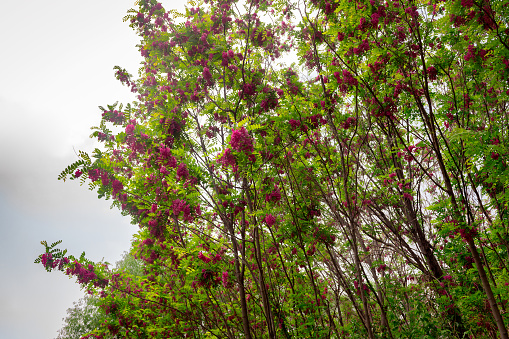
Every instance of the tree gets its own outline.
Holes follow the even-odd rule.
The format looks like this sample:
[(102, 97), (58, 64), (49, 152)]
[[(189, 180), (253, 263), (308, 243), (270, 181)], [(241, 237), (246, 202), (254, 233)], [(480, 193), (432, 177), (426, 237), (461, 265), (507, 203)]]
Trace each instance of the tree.
[[(98, 296), (87, 294), (86, 294), (76, 302), (73, 303), (73, 307), (68, 309), (67, 312), (68, 316), (63, 319), (64, 325), (58, 332), (57, 339), (78, 339), (99, 327), (106, 319), (106, 317), (99, 306)], [(125, 272), (137, 276), (141, 276), (142, 272), (141, 263), (128, 253), (125, 252), (120, 261), (116, 262), (115, 269), (116, 271)]]
[[(144, 0), (126, 17), (141, 36), (140, 51), (145, 60), (138, 81), (118, 66), (115, 76), (139, 95), (137, 103), (107, 106), (93, 136), (103, 142), (106, 149), (93, 151), (94, 162), (84, 151), (59, 177), (89, 181), (90, 188), (112, 201), (141, 228), (131, 253), (143, 261), (143, 276), (113, 273), (103, 266), (68, 257), (49, 245), (40, 259), (48, 270), (58, 267), (101, 296), (99, 301), (107, 316), (106, 322), (87, 337), (111, 335), (131, 337), (267, 338), (496, 337), (507, 338), (508, 232), (508, 78), (509, 74), (508, 9), (502, 2), (464, 0), (451, 2), (379, 1), (266, 1), (189, 3), (186, 13), (166, 12), (158, 2)], [(283, 55), (296, 52), (300, 66), (281, 64)], [(115, 134), (108, 123), (122, 128)]]
[(73, 307), (67, 310), (67, 317), (63, 319), (65, 323), (63, 327), (58, 332), (57, 339), (80, 339), (82, 336), (99, 327), (104, 317), (99, 313), (97, 305), (97, 297), (86, 295), (84, 297), (79, 299), (77, 302), (73, 302)]

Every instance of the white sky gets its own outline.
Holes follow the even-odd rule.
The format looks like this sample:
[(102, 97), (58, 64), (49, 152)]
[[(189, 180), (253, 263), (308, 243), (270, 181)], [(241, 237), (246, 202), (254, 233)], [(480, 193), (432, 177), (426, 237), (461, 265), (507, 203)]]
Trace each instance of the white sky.
[[(128, 9), (134, 7), (134, 0), (83, 1), (67, 0), (27, 0), (23, 1), (2, 1), (2, 19), (0, 25), (0, 204), (0, 338), (11, 339), (55, 338), (68, 307), (83, 294), (76, 283), (58, 272), (46, 273), (41, 265), (34, 265), (33, 260), (42, 252), (41, 239), (50, 242), (62, 239), (61, 247), (68, 249), (70, 254), (78, 255), (84, 250), (93, 261), (105, 260), (114, 263), (129, 247), (131, 236), (137, 229), (115, 209), (110, 210), (108, 201), (97, 199), (97, 195), (75, 182), (64, 183), (56, 179), (60, 171), (77, 159), (72, 148), (91, 152), (95, 146), (88, 136), (91, 132), (89, 128), (99, 123), (101, 113), (96, 106), (133, 100), (132, 94), (114, 78), (113, 66), (118, 65), (126, 68), (131, 74), (136, 75), (141, 58), (137, 49), (138, 37), (122, 19)], [(181, 1), (162, 1), (164, 7), (182, 9)]]

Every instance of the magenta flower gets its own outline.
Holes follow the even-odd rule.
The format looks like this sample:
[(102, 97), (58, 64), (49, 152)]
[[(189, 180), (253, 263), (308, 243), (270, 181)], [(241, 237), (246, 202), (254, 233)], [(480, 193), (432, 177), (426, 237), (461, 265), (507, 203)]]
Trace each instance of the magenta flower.
[(233, 130), (231, 138), (230, 144), (234, 150), (248, 154), (252, 153), (254, 150), (253, 144), (253, 140), (246, 129), (243, 127), (238, 130)]
[(431, 66), (427, 68), (427, 70), (428, 76), (431, 81), (433, 81), (437, 79), (437, 71), (435, 67), (433, 66)]
[(50, 253), (43, 253), (41, 259), (41, 263), (42, 263), (44, 267), (49, 268), (49, 267), (54, 268), (53, 263), (52, 254)]
[(180, 178), (187, 179), (188, 175), (189, 177), (189, 172), (185, 163), (181, 163), (178, 167), (177, 172), (177, 179), (179, 180)]
[(228, 148), (224, 151), (223, 155), (219, 158), (218, 162), (222, 164), (222, 165), (226, 167), (230, 166), (235, 167), (236, 165), (236, 161), (231, 151), (232, 150)]
[(190, 207), (187, 203), (186, 201), (177, 199), (173, 201), (172, 206), (173, 213), (175, 216), (179, 216), (182, 211), (183, 215), (183, 220), (186, 221), (192, 221), (193, 219), (194, 218), (190, 215), (191, 211)]
[(265, 218), (265, 222), (269, 227), (273, 226), (276, 222), (276, 218), (271, 214), (267, 214)]
[(204, 79), (205, 79), (208, 85), (211, 85), (213, 82), (212, 75), (208, 67), (204, 67), (202, 74)]
[(300, 121), (292, 119), (291, 120), (290, 118), (289, 123), (291, 126), (292, 130), (294, 130), (300, 126)]
[(94, 182), (98, 180), (100, 176), (100, 170), (98, 169), (92, 169), (88, 171), (88, 174), (91, 181)]
[(225, 270), (222, 274), (222, 282), (224, 287), (226, 288), (228, 284), (228, 272), (226, 271)]
[(135, 127), (133, 124), (130, 124), (126, 126), (125, 133), (129, 135), (132, 135), (134, 131)]
[(101, 176), (101, 182), (103, 186), (105, 186), (109, 185), (110, 181), (106, 173), (103, 173)]
[(413, 196), (408, 193), (404, 192), (406, 193), (403, 193), (403, 197), (410, 200), (413, 200)]
[(473, 7), (474, 5), (474, 4), (473, 0), (461, 0), (461, 3), (462, 7), (469, 8)]
[(198, 258), (202, 260), (204, 263), (208, 263), (212, 260), (206, 256), (201, 252), (200, 252), (198, 256)]
[(279, 188), (276, 186), (274, 190), (269, 194), (267, 194), (265, 200), (268, 202), (278, 202), (281, 198), (281, 194)]
[(114, 180), (112, 183), (112, 195), (115, 196), (123, 189), (123, 184), (118, 180)]
[(468, 61), (473, 58), (474, 58), (476, 53), (475, 54), (475, 49), (473, 45), (471, 44), (470, 44), (467, 49), (468, 50), (466, 55), (464, 56), (464, 60), (467, 61)]

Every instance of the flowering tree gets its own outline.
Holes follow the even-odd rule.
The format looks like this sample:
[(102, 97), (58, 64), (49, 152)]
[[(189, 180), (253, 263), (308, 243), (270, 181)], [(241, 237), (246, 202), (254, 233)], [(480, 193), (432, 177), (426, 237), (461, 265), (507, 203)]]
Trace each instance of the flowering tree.
[[(464, 0), (451, 2), (376, 1), (298, 2), (252, 0), (244, 3), (226, 0), (190, 3), (184, 14), (166, 10), (156, 1), (143, 0), (126, 18), (141, 37), (140, 51), (144, 59), (139, 79), (134, 79), (123, 69), (116, 66), (116, 77), (138, 94), (138, 101), (125, 107), (107, 106), (93, 136), (104, 142), (104, 150), (94, 150), (93, 161), (84, 151), (59, 177), (84, 180), (103, 197), (109, 198), (141, 228), (133, 242), (132, 253), (143, 261), (144, 275), (138, 276), (67, 256), (49, 245), (39, 259), (48, 270), (59, 268), (98, 295), (107, 317), (87, 338), (102, 338), (108, 336), (179, 338), (293, 338), (495, 337), (507, 338), (508, 262), (508, 144), (509, 52), (508, 7), (501, 2)], [(282, 63), (289, 52), (298, 55), (299, 66)]]

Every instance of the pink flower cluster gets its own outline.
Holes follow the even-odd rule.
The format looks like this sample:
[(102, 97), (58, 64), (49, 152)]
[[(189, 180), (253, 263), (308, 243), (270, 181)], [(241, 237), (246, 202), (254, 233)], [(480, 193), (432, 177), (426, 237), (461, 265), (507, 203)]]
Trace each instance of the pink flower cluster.
[(212, 264), (216, 264), (218, 262), (222, 259), (222, 256), (218, 253), (214, 256), (210, 257), (210, 258), (205, 255), (201, 252), (200, 252), (198, 256), (198, 258), (202, 260), (204, 263), (208, 263), (212, 262)]
[(355, 55), (359, 55), (363, 53), (368, 51), (370, 47), (369, 42), (365, 39), (360, 43), (358, 47), (353, 48), (353, 52)]
[(222, 274), (222, 281), (223, 287), (227, 288), (229, 284), (228, 283), (228, 278), (229, 276), (227, 271), (224, 271)]
[(344, 129), (348, 129), (356, 123), (356, 119), (352, 117), (348, 117), (341, 125)]
[(428, 79), (429, 77), (430, 81), (433, 81), (437, 79), (437, 71), (435, 67), (433, 66), (431, 66), (427, 68)]
[(265, 198), (266, 202), (278, 202), (280, 199), (281, 201), (281, 194), (279, 189), (276, 185), (274, 189), (271, 193), (267, 194)]
[(123, 185), (119, 180), (115, 179), (112, 183), (112, 196), (117, 196), (123, 189)]
[(343, 70), (341, 75), (339, 72), (334, 72), (334, 76), (336, 79), (339, 86), (339, 91), (344, 92), (348, 91), (348, 86), (356, 86), (358, 85), (358, 81), (352, 75), (348, 70)]
[(231, 145), (233, 149), (239, 152), (243, 152), (246, 154), (251, 154), (254, 150), (253, 144), (253, 140), (246, 129), (243, 127), (238, 130), (233, 130), (231, 137), (230, 145)]
[(227, 67), (228, 65), (235, 56), (235, 53), (231, 49), (227, 52), (223, 52), (222, 55), (222, 64), (220, 65)]
[(205, 80), (207, 85), (211, 86), (213, 84), (213, 80), (212, 75), (208, 67), (204, 67), (203, 70), (202, 75)]
[(265, 222), (269, 227), (273, 226), (276, 222), (276, 218), (271, 214), (267, 214), (265, 218)]
[(178, 167), (177, 172), (177, 180), (183, 179), (185, 180), (189, 176), (189, 172), (186, 164), (185, 163), (181, 163)]
[(182, 211), (183, 215), (183, 220), (191, 222), (193, 219), (191, 215), (191, 211), (190, 207), (187, 203), (186, 201), (177, 199), (173, 201), (172, 206), (173, 213), (175, 216), (179, 216)]
[(99, 287), (104, 287), (109, 283), (108, 279), (98, 279), (97, 275), (94, 271), (93, 265), (89, 264), (87, 268), (86, 268), (81, 264), (75, 260), (73, 267), (67, 268), (66, 273), (68, 275), (73, 275), (77, 276), (78, 283), (82, 284), (86, 284), (93, 281), (94, 286)]
[(236, 172), (238, 168), (235, 158), (230, 148), (226, 148), (222, 156), (217, 161), (225, 167), (232, 166), (233, 170), (233, 172)]
[(159, 160), (169, 167), (174, 168), (176, 167), (176, 158), (172, 155), (171, 150), (169, 147), (160, 147), (159, 150)]
[(470, 8), (474, 6), (474, 1), (472, 0), (461, 0), (461, 6), (466, 8)]
[(468, 61), (478, 56), (484, 61), (487, 57), (488, 51), (484, 49), (480, 49), (477, 53), (474, 45), (470, 44), (467, 49), (467, 53), (465, 54), (464, 59), (466, 61)]
[(133, 124), (130, 124), (126, 126), (125, 133), (128, 135), (132, 135), (134, 133), (135, 127)]
[(298, 128), (301, 124), (300, 121), (294, 119), (290, 119), (289, 122), (289, 123), (291, 126), (292, 130), (294, 130)]
[(249, 96), (247, 97), (252, 96), (256, 94), (256, 84), (252, 83), (247, 83), (243, 85), (241, 90), (239, 92), (239, 98), (243, 99), (244, 97)]

